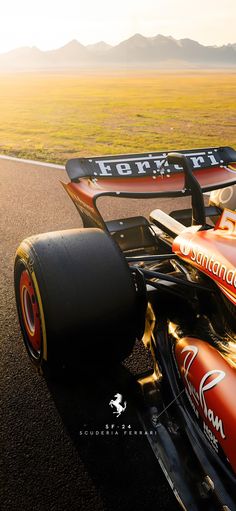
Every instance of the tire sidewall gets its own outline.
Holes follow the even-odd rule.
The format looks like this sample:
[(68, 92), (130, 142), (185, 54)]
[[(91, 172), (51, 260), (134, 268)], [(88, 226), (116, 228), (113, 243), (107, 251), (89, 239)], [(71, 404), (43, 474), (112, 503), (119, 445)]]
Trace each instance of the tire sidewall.
[[(24, 343), (28, 354), (30, 359), (34, 366), (39, 368), (43, 365), (43, 360), (47, 359), (47, 353), (46, 334), (44, 324), (45, 326), (43, 307), (36, 275), (34, 269), (32, 262), (32, 260), (30, 264), (30, 259), (27, 253), (24, 257), (21, 253), (21, 256), (17, 255), (15, 262), (14, 272), (16, 304), (18, 313), (19, 320), (22, 332)], [(31, 345), (25, 323), (23, 315), (20, 293), (20, 281), (22, 273), (26, 270), (30, 277), (32, 284), (35, 296), (38, 303), (39, 311), (39, 316), (41, 331), (41, 340), (40, 349), (37, 353)]]

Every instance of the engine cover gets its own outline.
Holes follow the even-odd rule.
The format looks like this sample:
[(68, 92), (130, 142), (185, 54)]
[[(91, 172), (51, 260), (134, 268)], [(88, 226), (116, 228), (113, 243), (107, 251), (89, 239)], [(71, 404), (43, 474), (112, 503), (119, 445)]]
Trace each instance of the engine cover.
[(218, 223), (214, 229), (200, 230), (200, 226), (194, 226), (187, 228), (180, 235), (175, 238), (172, 249), (177, 255), (213, 279), (217, 285), (227, 298), (236, 306), (236, 212), (225, 209)]

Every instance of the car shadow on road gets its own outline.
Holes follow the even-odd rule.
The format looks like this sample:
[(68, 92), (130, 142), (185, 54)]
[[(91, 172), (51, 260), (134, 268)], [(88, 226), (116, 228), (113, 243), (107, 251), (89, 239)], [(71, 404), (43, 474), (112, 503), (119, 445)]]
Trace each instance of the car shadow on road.
[[(61, 382), (46, 381), (49, 389), (61, 418), (78, 454), (80, 460), (102, 499), (104, 510), (111, 511), (119, 510), (126, 511), (137, 510), (148, 511), (153, 507), (160, 510), (173, 511), (177, 509), (176, 503), (169, 489), (168, 485), (150, 448), (139, 420), (137, 410), (142, 405), (135, 377), (126, 367), (122, 366), (115, 369), (99, 372), (98, 368), (91, 369), (83, 375), (67, 374)], [(118, 418), (114, 413), (115, 409), (108, 405), (117, 393), (122, 394), (122, 407), (127, 406)]]

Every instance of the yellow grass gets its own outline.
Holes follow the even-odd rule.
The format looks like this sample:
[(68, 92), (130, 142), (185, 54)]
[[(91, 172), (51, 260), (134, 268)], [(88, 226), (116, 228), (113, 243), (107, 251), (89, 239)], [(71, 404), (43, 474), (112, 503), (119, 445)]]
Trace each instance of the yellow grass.
[(61, 163), (72, 157), (105, 154), (153, 151), (221, 145), (229, 145), (236, 148), (236, 72), (175, 72), (164, 73), (159, 71), (125, 72), (112, 71), (108, 73), (40, 74), (1, 74), (0, 79), (0, 153)]

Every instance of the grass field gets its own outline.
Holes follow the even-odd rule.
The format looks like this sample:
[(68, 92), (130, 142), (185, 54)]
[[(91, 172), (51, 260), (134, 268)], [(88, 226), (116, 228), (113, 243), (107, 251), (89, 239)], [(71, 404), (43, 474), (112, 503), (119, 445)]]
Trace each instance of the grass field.
[(194, 72), (165, 73), (158, 71), (128, 72), (112, 72), (108, 73), (62, 74), (1, 74), (0, 79), (0, 110), (1, 114), (0, 137), (0, 153), (26, 158), (63, 163), (70, 157), (117, 153), (176, 149), (220, 145), (230, 145), (236, 148), (236, 72)]

